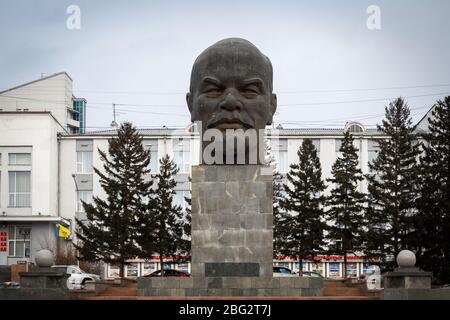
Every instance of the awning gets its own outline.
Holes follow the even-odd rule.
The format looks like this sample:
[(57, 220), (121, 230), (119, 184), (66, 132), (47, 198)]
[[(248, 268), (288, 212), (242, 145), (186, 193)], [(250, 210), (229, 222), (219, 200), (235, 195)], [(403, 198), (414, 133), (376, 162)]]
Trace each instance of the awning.
[(20, 223), (27, 222), (52, 222), (61, 224), (65, 226), (70, 226), (70, 221), (61, 217), (49, 216), (16, 216), (0, 215), (0, 222), (22, 222)]

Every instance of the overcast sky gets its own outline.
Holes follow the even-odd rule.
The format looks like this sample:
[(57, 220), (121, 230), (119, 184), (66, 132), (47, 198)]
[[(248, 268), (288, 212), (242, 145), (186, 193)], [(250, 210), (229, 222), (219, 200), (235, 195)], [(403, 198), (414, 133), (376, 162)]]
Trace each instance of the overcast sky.
[[(400, 95), (405, 97), (411, 108), (414, 121), (418, 121), (436, 100), (450, 94), (450, 0), (421, 1), (402, 0), (304, 1), (137, 1), (108, 1), (0, 0), (0, 89), (4, 89), (39, 78), (42, 73), (49, 74), (65, 71), (74, 79), (74, 94), (88, 100), (87, 126), (92, 130), (108, 127), (112, 120), (111, 103), (123, 104), (118, 121), (130, 120), (140, 127), (186, 126), (190, 120), (185, 101), (185, 93), (188, 89), (191, 67), (198, 54), (216, 41), (230, 37), (242, 37), (252, 42), (271, 59), (274, 69), (274, 90), (278, 95), (279, 108), (275, 118), (275, 124), (281, 123), (286, 127), (320, 127), (341, 126), (352, 119), (371, 127), (381, 120), (388, 100)], [(81, 8), (81, 30), (70, 30), (66, 27), (67, 7), (74, 4)], [(381, 11), (381, 30), (369, 30), (366, 23), (369, 16), (366, 11), (370, 5), (377, 5)]]

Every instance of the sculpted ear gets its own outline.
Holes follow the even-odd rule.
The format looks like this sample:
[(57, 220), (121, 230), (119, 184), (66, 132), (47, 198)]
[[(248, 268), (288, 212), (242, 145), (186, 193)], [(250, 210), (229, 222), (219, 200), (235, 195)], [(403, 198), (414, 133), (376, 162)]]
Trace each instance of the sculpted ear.
[(186, 95), (186, 100), (189, 111), (191, 115), (191, 120), (193, 123), (193, 108), (192, 95), (189, 91)]
[(267, 125), (271, 125), (273, 121), (273, 117), (277, 109), (277, 98), (276, 94), (271, 93), (270, 104), (270, 115), (268, 119)]
[(186, 100), (190, 113), (192, 113), (192, 96), (190, 92), (189, 92), (187, 93), (186, 94)]

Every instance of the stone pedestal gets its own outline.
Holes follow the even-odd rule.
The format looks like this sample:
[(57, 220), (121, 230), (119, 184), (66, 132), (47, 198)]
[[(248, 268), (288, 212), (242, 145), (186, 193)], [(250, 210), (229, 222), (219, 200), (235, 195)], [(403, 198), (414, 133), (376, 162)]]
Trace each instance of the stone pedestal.
[(9, 288), (0, 290), (0, 300), (66, 300), (70, 299), (69, 292), (67, 288), (67, 280), (70, 276), (64, 272), (61, 272), (53, 268), (33, 268), (32, 272), (20, 272), (20, 288)]
[(273, 232), (272, 175), (261, 174), (262, 165), (224, 165), (218, 166), (200, 165), (192, 168), (192, 266), (192, 277), (272, 277), (273, 248)]
[(150, 278), (142, 277), (138, 279), (138, 294), (148, 296), (315, 296), (323, 294), (323, 279), (298, 277), (280, 278), (273, 278), (273, 202), (272, 169), (261, 165), (201, 165), (192, 167), (192, 191), (191, 210), (192, 214), (191, 247), (192, 273), (190, 278)]
[(58, 289), (67, 290), (67, 280), (69, 277), (68, 273), (58, 271), (53, 268), (33, 268), (31, 272), (20, 272), (19, 274), (21, 278), (20, 284), (21, 288), (29, 288), (52, 289)]
[(432, 272), (424, 272), (415, 267), (416, 257), (412, 251), (408, 250), (402, 250), (397, 256), (396, 260), (399, 267), (393, 272), (387, 273), (384, 277), (384, 290), (382, 296), (383, 300), (450, 300), (450, 290), (442, 288), (431, 289), (431, 284)]
[(397, 268), (395, 271), (387, 273), (384, 277), (384, 288), (382, 297), (386, 300), (399, 300), (422, 299), (426, 299), (431, 290), (431, 281), (432, 273), (420, 271), (418, 268), (411, 267), (413, 268)]
[(248, 296), (252, 297), (265, 296), (281, 297), (296, 296), (319, 296), (323, 295), (323, 278), (301, 277), (296, 277), (205, 277), (178, 278), (172, 277), (165, 278), (153, 277), (142, 277), (138, 278), (138, 295), (145, 296), (177, 296), (181, 297), (204, 296)]
[(432, 273), (420, 271), (418, 268), (409, 268), (407, 269), (399, 268), (393, 272), (390, 272), (385, 275), (384, 282), (384, 287), (390, 289), (431, 289), (431, 281)]

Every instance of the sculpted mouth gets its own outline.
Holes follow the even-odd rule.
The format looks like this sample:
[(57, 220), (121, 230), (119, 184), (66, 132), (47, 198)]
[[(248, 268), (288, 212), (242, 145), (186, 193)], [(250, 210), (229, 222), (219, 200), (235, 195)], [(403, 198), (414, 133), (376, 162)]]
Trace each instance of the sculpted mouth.
[(245, 123), (238, 119), (222, 119), (222, 120), (215, 122), (208, 126), (208, 128), (227, 129), (248, 129), (252, 127), (249, 124)]

